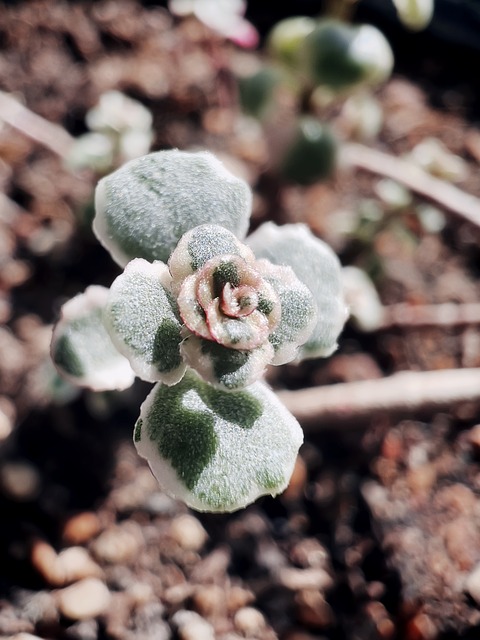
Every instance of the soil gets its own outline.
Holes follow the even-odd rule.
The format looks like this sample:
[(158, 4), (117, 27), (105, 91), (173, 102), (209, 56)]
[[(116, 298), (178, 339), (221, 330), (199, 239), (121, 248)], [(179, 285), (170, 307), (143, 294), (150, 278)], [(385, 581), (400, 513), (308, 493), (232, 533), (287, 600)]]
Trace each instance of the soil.
[[(58, 380), (48, 356), (51, 327), (63, 302), (90, 284), (109, 285), (119, 271), (90, 231), (93, 189), (98, 177), (92, 170), (72, 172), (58, 156), (17, 129), (0, 125), (0, 411), (0, 637), (21, 640), (36, 638), (67, 640), (271, 639), (290, 640), (419, 640), (477, 638), (480, 634), (480, 444), (478, 403), (465, 403), (450, 410), (397, 417), (386, 412), (373, 415), (368, 424), (310, 428), (289, 488), (280, 498), (266, 498), (240, 512), (228, 515), (197, 514), (162, 494), (131, 442), (131, 429), (149, 386), (140, 382), (123, 394), (79, 392)], [(258, 64), (259, 53), (243, 53), (192, 19), (175, 21), (161, 5), (130, 0), (74, 3), (40, 1), (2, 4), (0, 26), (0, 87), (20, 98), (30, 110), (76, 136), (86, 131), (83, 117), (104, 90), (119, 89), (146, 105), (154, 113), (154, 148), (209, 148), (250, 183), (255, 192), (252, 228), (264, 221), (304, 222), (336, 249), (343, 264), (359, 266), (373, 276), (383, 304), (471, 303), (479, 300), (479, 228), (442, 210), (434, 211), (435, 230), (419, 214), (427, 203), (414, 195), (406, 205), (397, 210), (381, 199), (378, 176), (342, 168), (328, 181), (305, 188), (284, 184), (272, 171), (265, 134), (239, 113), (233, 70)], [(450, 52), (437, 50), (419, 67), (400, 51), (395, 74), (376, 94), (385, 112), (382, 130), (369, 144), (394, 155), (406, 154), (425, 138), (436, 138), (465, 162), (456, 185), (479, 197), (480, 135), (474, 124), (475, 99), (464, 70), (458, 83), (437, 73)], [(480, 367), (479, 325), (399, 327), (364, 333), (350, 321), (341, 336), (339, 349), (330, 359), (283, 367), (268, 376), (274, 388), (296, 389), (308, 386), (380, 378), (396, 372)], [(334, 127), (345, 132), (343, 116), (335, 109), (330, 115)], [(265, 14), (259, 10), (260, 27), (265, 30)]]

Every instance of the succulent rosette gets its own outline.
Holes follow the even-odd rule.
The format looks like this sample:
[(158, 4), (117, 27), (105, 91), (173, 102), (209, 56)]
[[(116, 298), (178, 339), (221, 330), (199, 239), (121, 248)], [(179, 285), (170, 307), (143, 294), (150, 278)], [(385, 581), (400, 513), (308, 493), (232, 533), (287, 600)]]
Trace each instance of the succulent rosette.
[[(103, 245), (125, 269), (108, 290), (80, 294), (66, 306), (54, 331), (51, 353), (59, 371), (78, 384), (100, 390), (123, 388), (136, 376), (157, 384), (145, 402), (135, 429), (135, 443), (141, 455), (145, 456), (164, 490), (198, 509), (227, 512), (245, 505), (264, 493), (277, 494), (287, 485), (302, 438), (300, 427), (260, 379), (267, 366), (331, 353), (345, 319), (340, 266), (333, 252), (303, 225), (265, 225), (255, 232), (248, 247), (243, 241), (248, 225), (252, 197), (247, 184), (230, 174), (211, 153), (184, 153), (174, 150), (154, 153), (131, 162), (100, 181), (97, 191), (94, 229)], [(268, 453), (274, 440), (277, 444), (275, 455)], [(123, 375), (111, 375), (119, 367)]]

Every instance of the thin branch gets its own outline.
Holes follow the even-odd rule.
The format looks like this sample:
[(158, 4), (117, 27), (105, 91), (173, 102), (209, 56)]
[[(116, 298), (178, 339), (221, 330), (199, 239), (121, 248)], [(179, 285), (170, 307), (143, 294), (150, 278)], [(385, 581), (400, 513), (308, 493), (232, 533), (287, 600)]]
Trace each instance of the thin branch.
[(12, 96), (6, 92), (0, 91), (0, 119), (23, 134), (46, 147), (64, 159), (67, 156), (74, 139), (64, 128), (45, 119), (31, 111)]
[(382, 322), (378, 329), (386, 329), (394, 327), (406, 328), (427, 327), (451, 327), (473, 325), (480, 324), (480, 303), (447, 303), (428, 305), (415, 305), (400, 303), (384, 307), (384, 317)]
[(347, 164), (391, 179), (401, 183), (411, 190), (480, 228), (480, 199), (442, 180), (432, 176), (411, 162), (356, 143), (346, 143), (342, 148), (343, 159)]
[(426, 372), (403, 372), (381, 379), (309, 388), (296, 391), (279, 391), (278, 397), (304, 426), (311, 431), (330, 428), (340, 423), (347, 423), (354, 427), (378, 413), (400, 413), (413, 414), (445, 409), (464, 402), (480, 401), (480, 368), (461, 369)]

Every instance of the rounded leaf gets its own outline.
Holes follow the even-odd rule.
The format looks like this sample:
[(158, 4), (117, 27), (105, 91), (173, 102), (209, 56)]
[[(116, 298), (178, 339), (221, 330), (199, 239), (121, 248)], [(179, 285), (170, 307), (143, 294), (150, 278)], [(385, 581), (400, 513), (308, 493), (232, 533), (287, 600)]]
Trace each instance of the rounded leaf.
[(217, 256), (226, 255), (235, 255), (239, 256), (249, 263), (253, 262), (255, 257), (252, 251), (244, 244), (229, 230), (217, 224), (206, 224), (195, 227), (183, 235), (171, 256), (168, 265), (172, 275), (174, 288), (178, 289), (185, 278), (194, 273), (204, 266), (206, 262)]
[(323, 20), (318, 22), (316, 28), (304, 39), (303, 53), (306, 69), (312, 83), (316, 86), (324, 86), (334, 91), (342, 91), (363, 83), (375, 85), (387, 79), (392, 71), (393, 63), (393, 53), (387, 40), (379, 30), (370, 25), (351, 26), (335, 20)]
[(268, 34), (267, 45), (270, 54), (276, 59), (294, 71), (296, 71), (299, 66), (301, 56), (300, 52), (304, 40), (315, 28), (316, 22), (313, 18), (305, 16), (296, 16), (279, 21)]
[(117, 349), (129, 360), (133, 369), (140, 378), (152, 382), (160, 380), (167, 384), (176, 384), (182, 377), (186, 368), (180, 354), (181, 332), (182, 324), (179, 318), (176, 302), (170, 291), (171, 277), (167, 266), (161, 262), (150, 263), (142, 259), (136, 259), (129, 263), (123, 273), (112, 284), (105, 312), (105, 324)]
[(228, 348), (216, 342), (191, 335), (182, 342), (181, 352), (186, 362), (208, 382), (215, 387), (230, 391), (244, 388), (259, 379), (274, 356), (274, 350), (269, 340), (253, 350), (245, 351)]
[(434, 9), (434, 0), (393, 0), (395, 6), (397, 10), (399, 18), (406, 27), (414, 31), (418, 31), (427, 27), (433, 17)]
[(56, 367), (64, 378), (76, 385), (90, 388), (96, 391), (101, 391), (127, 388), (133, 383), (135, 375), (127, 359), (115, 348), (103, 323), (103, 311), (108, 298), (108, 289), (100, 286), (89, 286), (84, 293), (78, 295), (63, 305), (60, 318), (53, 330), (51, 349), (51, 356)]
[(310, 337), (316, 324), (317, 316), (317, 306), (313, 295), (306, 285), (298, 279), (291, 267), (274, 265), (266, 260), (258, 260), (257, 264), (262, 275), (272, 286), (280, 301), (281, 309), (280, 319), (275, 329), (269, 336), (269, 340), (273, 347), (275, 354), (271, 362), (274, 365), (281, 365), (296, 359), (299, 354), (299, 349)]
[(200, 511), (229, 512), (242, 508), (264, 494), (276, 495), (285, 489), (289, 481), (303, 436), (299, 424), (264, 383), (257, 383), (242, 391), (229, 393), (217, 390), (202, 381), (192, 372), (188, 372), (178, 385), (171, 387), (156, 385), (143, 404), (135, 427), (134, 440), (139, 454), (146, 458), (162, 489), (171, 496), (183, 501), (189, 506)]
[(131, 259), (138, 257), (151, 261), (158, 260), (167, 262), (173, 250), (184, 233), (200, 224), (215, 223), (228, 229), (242, 239), (247, 232), (251, 206), (251, 193), (247, 184), (227, 171), (220, 161), (208, 152), (190, 153), (174, 150), (153, 153), (131, 161), (98, 183), (95, 200), (96, 214), (93, 224), (94, 232), (116, 261), (123, 266)]
[(239, 100), (242, 108), (245, 113), (256, 118), (261, 119), (265, 117), (273, 106), (275, 99), (275, 91), (282, 79), (281, 75), (277, 69), (270, 67), (262, 67), (251, 75), (238, 77)]
[(317, 308), (317, 321), (309, 338), (299, 350), (299, 359), (329, 356), (336, 348), (338, 336), (346, 320), (347, 313), (342, 291), (341, 267), (337, 257), (328, 245), (314, 236), (305, 224), (292, 224), (279, 227), (273, 223), (269, 222), (260, 226), (248, 239), (248, 244), (254, 251), (258, 258), (265, 258), (274, 264), (290, 266), (299, 280), (303, 282), (313, 295)]

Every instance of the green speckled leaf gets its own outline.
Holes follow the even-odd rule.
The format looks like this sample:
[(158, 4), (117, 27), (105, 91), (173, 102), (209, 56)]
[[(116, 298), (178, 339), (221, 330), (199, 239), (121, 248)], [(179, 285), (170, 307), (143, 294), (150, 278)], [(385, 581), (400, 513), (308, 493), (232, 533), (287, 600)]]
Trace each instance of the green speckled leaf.
[(272, 365), (281, 365), (296, 359), (299, 354), (299, 349), (310, 337), (316, 324), (317, 316), (317, 307), (315, 299), (309, 288), (297, 278), (291, 267), (274, 265), (266, 260), (259, 260), (257, 264), (261, 274), (272, 286), (279, 298), (281, 306), (281, 313), (279, 322), (268, 338), (274, 349), (275, 354), (272, 360)]
[(202, 381), (192, 372), (188, 372), (178, 385), (168, 387), (158, 383), (142, 405), (140, 417), (136, 424), (134, 440), (139, 454), (146, 458), (162, 489), (168, 494), (185, 502), (188, 506), (201, 511), (228, 512), (244, 507), (266, 493), (274, 495), (286, 489), (303, 437), (297, 422), (264, 383), (255, 383), (243, 391), (227, 392), (217, 390)]
[(108, 296), (108, 289), (98, 286), (90, 286), (84, 293), (77, 296), (62, 306), (61, 316), (53, 331), (51, 349), (52, 358), (59, 372), (68, 380), (74, 384), (90, 388), (97, 391), (123, 389), (131, 385), (134, 379), (134, 374), (127, 360), (115, 348), (103, 323), (102, 315)]
[(237, 238), (233, 233), (224, 227), (216, 224), (205, 224), (194, 228), (184, 234), (171, 256), (168, 264), (175, 286), (179, 286), (185, 278), (204, 266), (207, 261), (215, 257), (223, 255), (238, 255), (248, 262), (254, 261), (254, 256), (251, 250), (241, 242)]
[(118, 263), (123, 266), (130, 260), (136, 257), (167, 262), (173, 250), (184, 233), (200, 224), (213, 223), (223, 226), (240, 238), (244, 237), (248, 228), (251, 204), (251, 193), (248, 185), (228, 172), (219, 160), (208, 152), (192, 153), (170, 150), (158, 152), (133, 160), (99, 182), (96, 192), (96, 215), (93, 225), (96, 235)]
[(150, 263), (142, 259), (136, 259), (128, 264), (123, 274), (118, 277), (112, 285), (107, 306), (105, 310), (105, 324), (117, 349), (128, 358), (133, 369), (141, 379), (153, 382), (160, 380), (167, 384), (174, 384), (180, 380), (186, 370), (180, 354), (181, 332), (182, 325), (179, 319), (177, 305), (170, 291), (171, 277), (167, 266), (161, 262)]
[(273, 348), (269, 342), (249, 351), (231, 349), (215, 342), (200, 338), (192, 335), (185, 339), (181, 346), (181, 351), (187, 363), (200, 374), (203, 379), (218, 388), (228, 390), (238, 390), (250, 385), (262, 376), (267, 365), (271, 362), (273, 355)]
[(347, 314), (342, 290), (341, 269), (338, 259), (331, 249), (323, 242), (314, 236), (305, 225), (297, 224), (278, 226), (270, 222), (262, 225), (248, 239), (248, 243), (258, 258), (265, 258), (274, 264), (290, 266), (299, 280), (305, 284), (313, 295), (317, 308), (317, 321), (310, 336), (300, 349), (298, 355), (300, 359), (328, 356), (336, 349), (338, 336), (343, 327)]
[(305, 39), (302, 48), (304, 67), (313, 84), (327, 87), (334, 91), (350, 90), (354, 86), (364, 83), (374, 85), (385, 80), (390, 75), (393, 65), (393, 54), (389, 43), (380, 31), (371, 25), (349, 25), (339, 21), (329, 19), (325, 19), (318, 22), (314, 30), (310, 32)]

